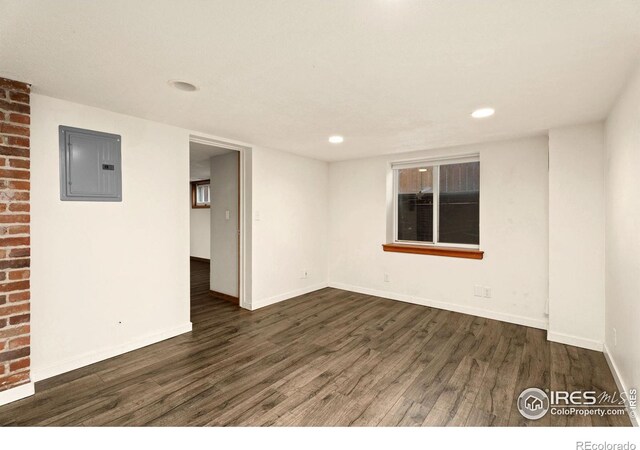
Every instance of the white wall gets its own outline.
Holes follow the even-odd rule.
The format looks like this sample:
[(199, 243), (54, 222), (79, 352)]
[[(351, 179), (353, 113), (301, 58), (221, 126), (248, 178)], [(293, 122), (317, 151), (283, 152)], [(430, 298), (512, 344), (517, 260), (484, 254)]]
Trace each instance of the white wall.
[[(606, 124), (606, 273), (605, 334), (606, 351), (616, 369), (621, 384), (628, 388), (640, 386), (640, 302), (638, 298), (640, 291), (640, 134), (640, 67), (632, 78), (611, 112)], [(613, 333), (616, 329), (617, 339)]]
[(191, 208), (191, 193), (189, 196), (188, 202), (190, 210), (190, 256), (202, 258), (206, 259), (210, 259), (211, 246), (210, 242), (211, 234), (211, 214), (209, 209), (205, 208)]
[[(253, 295), (252, 308), (256, 308), (327, 286), (328, 163), (310, 159), (279, 151), (258, 148), (253, 151)], [(302, 270), (308, 270), (308, 278), (302, 278)]]
[[(515, 322), (542, 328), (546, 328), (545, 308), (548, 290), (548, 145), (546, 137), (524, 139), (332, 163), (330, 167), (330, 219), (329, 236), (330, 258), (329, 281), (332, 286)], [(390, 163), (397, 160), (471, 153), (480, 153), (481, 178), (480, 225), (480, 247), (485, 252), (483, 261), (422, 255), (383, 252), (381, 246), (386, 240), (387, 187), (390, 177)], [(475, 284), (492, 287), (492, 299), (473, 297)], [(384, 282), (384, 273), (389, 274), (390, 282)]]
[(239, 231), (238, 212), (239, 197), (238, 183), (239, 153), (234, 151), (230, 153), (212, 157), (210, 161), (211, 184), (210, 233), (211, 250), (210, 279), (210, 290), (236, 297), (239, 295), (238, 284), (239, 272), (238, 268), (239, 254), (238, 249)]
[(604, 231), (605, 227), (604, 206), (604, 130), (602, 122), (549, 130), (549, 323), (548, 340), (599, 350), (602, 350), (604, 334), (604, 307), (605, 285)]
[[(188, 132), (177, 128), (39, 95), (33, 95), (31, 124), (32, 216), (32, 349), (33, 378), (37, 380), (59, 373), (189, 330), (189, 261), (188, 168)], [(122, 135), (122, 152), (123, 202), (60, 202), (58, 135), (58, 125), (66, 125)]]

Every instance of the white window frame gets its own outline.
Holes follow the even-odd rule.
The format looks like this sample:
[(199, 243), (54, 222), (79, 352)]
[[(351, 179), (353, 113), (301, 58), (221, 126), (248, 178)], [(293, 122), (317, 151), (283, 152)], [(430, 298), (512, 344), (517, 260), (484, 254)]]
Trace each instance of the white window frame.
[[(399, 244), (408, 244), (429, 247), (446, 247), (476, 249), (480, 249), (480, 240), (478, 245), (441, 242), (438, 241), (439, 233), (439, 207), (440, 185), (440, 172), (439, 167), (445, 165), (473, 162), (480, 162), (479, 154), (462, 155), (395, 162), (391, 164), (393, 184), (393, 206), (392, 210), (393, 218), (393, 242)], [(398, 204), (399, 178), (398, 174), (400, 169), (421, 168), (427, 167), (433, 167), (433, 242), (402, 240), (398, 240)]]
[[(201, 205), (210, 205), (210, 184), (198, 184), (200, 185), (196, 185), (196, 204)], [(199, 198), (201, 191), (202, 193), (202, 200), (201, 202)], [(204, 200), (205, 195), (205, 191), (206, 189), (206, 194), (207, 200)]]

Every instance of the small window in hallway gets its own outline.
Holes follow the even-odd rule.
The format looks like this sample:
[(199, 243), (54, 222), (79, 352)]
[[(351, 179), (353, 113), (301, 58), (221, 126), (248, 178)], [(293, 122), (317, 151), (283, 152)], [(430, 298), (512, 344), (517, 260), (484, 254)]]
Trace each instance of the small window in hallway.
[(192, 208), (210, 208), (210, 180), (201, 180), (199, 181), (192, 181), (191, 186)]

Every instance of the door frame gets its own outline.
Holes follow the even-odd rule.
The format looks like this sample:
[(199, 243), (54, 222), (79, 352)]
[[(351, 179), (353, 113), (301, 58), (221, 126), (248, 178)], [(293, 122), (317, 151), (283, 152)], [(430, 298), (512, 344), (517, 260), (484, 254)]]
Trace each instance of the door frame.
[(189, 134), (189, 142), (197, 143), (237, 151), (239, 160), (238, 169), (239, 196), (238, 221), (239, 226), (238, 253), (238, 279), (239, 287), (238, 292), (239, 306), (245, 309), (251, 310), (251, 237), (252, 213), (251, 188), (252, 148), (247, 146), (198, 134)]

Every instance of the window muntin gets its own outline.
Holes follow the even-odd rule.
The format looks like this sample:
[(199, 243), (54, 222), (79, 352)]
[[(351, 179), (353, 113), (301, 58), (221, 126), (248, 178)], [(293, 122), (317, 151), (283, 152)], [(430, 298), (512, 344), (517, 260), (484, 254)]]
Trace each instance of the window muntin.
[(477, 156), (434, 161), (435, 160), (393, 164), (394, 171), (395, 242), (411, 242), (429, 245), (456, 246), (477, 248), (479, 244), (479, 162)]

